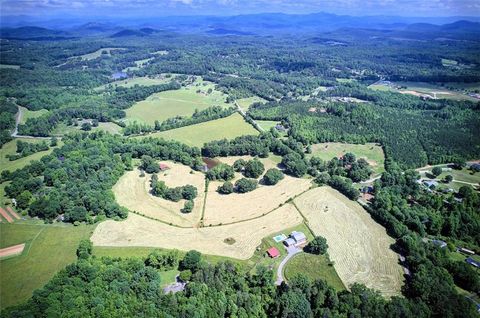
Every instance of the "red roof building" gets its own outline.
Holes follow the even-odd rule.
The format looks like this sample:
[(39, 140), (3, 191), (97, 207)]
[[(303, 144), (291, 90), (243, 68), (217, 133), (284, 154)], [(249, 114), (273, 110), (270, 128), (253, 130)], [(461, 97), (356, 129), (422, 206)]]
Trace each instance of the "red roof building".
[(278, 249), (274, 247), (272, 247), (267, 250), (267, 254), (272, 258), (276, 258), (280, 256), (280, 253)]
[(164, 171), (170, 169), (170, 168), (167, 164), (161, 163), (159, 165), (161, 171)]

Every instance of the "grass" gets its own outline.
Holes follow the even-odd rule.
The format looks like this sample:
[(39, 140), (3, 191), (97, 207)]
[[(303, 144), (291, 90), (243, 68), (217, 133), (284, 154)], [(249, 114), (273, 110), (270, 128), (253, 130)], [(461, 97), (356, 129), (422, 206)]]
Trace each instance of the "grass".
[(115, 81), (95, 88), (96, 91), (100, 91), (104, 90), (107, 86), (117, 87), (117, 86), (129, 88), (135, 86), (135, 85), (144, 86), (150, 86), (168, 83), (169, 82), (174, 78), (172, 77), (168, 78), (164, 77), (159, 77), (151, 78), (144, 76), (146, 77), (134, 77), (126, 79)]
[(71, 58), (80, 58), (82, 61), (91, 60), (101, 57), (103, 55), (102, 52), (105, 51), (108, 53), (104, 55), (107, 56), (111, 56), (111, 52), (115, 50), (124, 50), (124, 48), (103, 48), (93, 52), (82, 55), (73, 57)]
[(356, 155), (357, 158), (365, 158), (371, 165), (375, 173), (382, 173), (384, 170), (384, 163), (385, 159), (382, 147), (377, 144), (372, 143), (362, 144), (349, 144), (334, 142), (322, 143), (312, 145), (312, 154), (309, 154), (308, 157), (315, 156), (327, 161), (335, 157), (343, 156), (345, 153), (350, 152)]
[(0, 64), (0, 69), (20, 69), (20, 66), (19, 65), (5, 64)]
[(264, 103), (265, 101), (263, 98), (256, 96), (252, 97), (238, 99), (237, 102), (242, 109), (246, 111), (253, 103), (258, 102)]
[[(72, 132), (76, 132), (81, 131), (81, 125), (75, 126), (68, 126), (64, 123), (59, 123), (55, 128), (52, 133), (52, 135), (57, 136), (62, 136)], [(103, 122), (99, 123), (98, 127), (92, 127), (91, 132), (102, 130), (109, 132), (112, 134), (118, 134), (120, 133), (122, 128), (118, 125), (114, 123), (108, 122)]]
[[(129, 122), (135, 121), (152, 125), (154, 124), (155, 120), (162, 121), (177, 116), (190, 116), (194, 113), (195, 109), (202, 110), (212, 106), (228, 106), (225, 101), (225, 95), (218, 91), (214, 90), (214, 85), (209, 83), (198, 80), (193, 84), (178, 90), (165, 91), (151, 95), (146, 100), (138, 102), (130, 108), (126, 110), (126, 121)], [(212, 93), (208, 93), (208, 89), (212, 89)]]
[(304, 253), (300, 253), (289, 260), (284, 269), (286, 279), (288, 280), (299, 274), (303, 274), (313, 281), (319, 279), (324, 280), (338, 291), (345, 290), (345, 287), (339, 277), (334, 267), (326, 255), (315, 255)]
[(81, 239), (87, 239), (92, 233), (94, 226), (90, 225), (73, 226), (39, 225), (28, 223), (17, 223), (13, 224), (0, 224), (0, 240), (2, 247), (9, 245), (26, 242), (25, 249), (21, 256), (0, 260), (1, 273), (0, 280), (0, 296), (2, 309), (25, 301), (32, 295), (33, 291), (45, 285), (57, 272), (76, 260), (76, 250)]
[(28, 119), (33, 118), (37, 118), (49, 112), (47, 111), (49, 110), (43, 109), (35, 111), (28, 110), (27, 108), (20, 106), (19, 107), (22, 113), (20, 124), (25, 124)]
[(453, 169), (450, 171), (443, 171), (438, 178), (439, 179), (443, 179), (447, 175), (451, 175), (455, 181), (461, 181), (471, 183), (476, 183), (476, 184), (480, 183), (480, 172), (478, 172), (472, 173), (472, 171), (465, 168), (461, 169), (463, 170), (457, 170)]
[(454, 60), (448, 59), (446, 59), (442, 58), (441, 61), (443, 66), (447, 67), (456, 66), (458, 65), (458, 62)]
[(345, 78), (336, 78), (336, 81), (340, 83), (352, 83), (357, 81), (355, 79)]
[(152, 58), (141, 59), (143, 60), (138, 60), (134, 62), (137, 65), (134, 67), (128, 67), (122, 70), (123, 72), (134, 71), (138, 70), (142, 68), (150, 61), (154, 59), (154, 57), (150, 57)]
[(260, 127), (261, 127), (266, 131), (271, 130), (269, 129), (274, 127), (279, 123), (276, 121), (260, 120), (256, 120), (256, 121)]
[[(43, 141), (49, 142), (49, 140), (45, 140), (22, 138), (15, 138), (15, 139), (3, 145), (3, 146), (0, 150), (0, 166), (2, 171), (4, 170), (13, 171), (22, 168), (34, 160), (39, 160), (44, 156), (52, 152), (54, 148), (50, 148), (49, 150), (38, 152), (29, 156), (25, 157), (12, 161), (7, 158), (6, 159), (6, 155), (16, 153), (16, 141), (19, 140), (26, 142), (33, 143), (37, 144)], [(58, 141), (59, 145), (61, 145), (61, 141)]]
[(160, 137), (169, 140), (174, 140), (188, 144), (186, 145), (201, 147), (204, 143), (225, 138), (230, 139), (244, 135), (257, 135), (258, 131), (253, 128), (250, 124), (246, 122), (240, 114), (236, 113), (228, 117), (198, 124), (146, 135), (150, 137)]

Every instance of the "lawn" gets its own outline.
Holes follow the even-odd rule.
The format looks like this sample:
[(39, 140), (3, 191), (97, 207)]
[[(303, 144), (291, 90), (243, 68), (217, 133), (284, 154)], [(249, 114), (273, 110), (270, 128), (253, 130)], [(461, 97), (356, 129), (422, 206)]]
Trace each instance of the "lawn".
[(451, 175), (455, 181), (459, 181), (464, 182), (473, 183), (477, 184), (480, 183), (480, 172), (478, 172), (472, 173), (472, 171), (467, 169), (468, 168), (464, 168), (461, 170), (457, 170), (453, 169), (449, 171), (443, 171), (437, 179), (443, 179), (447, 175)]
[(384, 170), (384, 163), (385, 159), (382, 147), (377, 144), (372, 143), (362, 144), (349, 144), (334, 142), (322, 143), (312, 145), (312, 154), (309, 154), (307, 157), (315, 156), (327, 161), (335, 157), (343, 156), (345, 153), (350, 152), (356, 155), (357, 159), (362, 158), (366, 159), (372, 167), (375, 173), (382, 173)]
[[(228, 117), (193, 125), (147, 135), (149, 137), (160, 137), (169, 140), (174, 140), (188, 144), (186, 145), (201, 147), (204, 143), (225, 138), (230, 139), (244, 135), (257, 135), (258, 131), (253, 128), (250, 124), (246, 122), (240, 114), (236, 113)], [(144, 138), (143, 136), (138, 138)]]
[(326, 255), (315, 255), (304, 253), (300, 253), (289, 260), (285, 267), (284, 271), (285, 277), (287, 280), (292, 278), (299, 274), (303, 274), (313, 281), (319, 279), (325, 280), (329, 285), (333, 287), (338, 291), (345, 290), (345, 287), (339, 277), (334, 267)]
[(111, 52), (115, 50), (125, 50), (125, 48), (103, 48), (94, 52), (88, 53), (83, 55), (71, 57), (72, 58), (77, 58), (77, 57), (84, 61), (87, 60), (92, 60), (101, 57), (102, 55), (102, 52), (105, 51), (108, 53), (103, 55), (107, 56), (111, 56)]
[[(57, 136), (62, 136), (72, 132), (76, 132), (81, 131), (81, 125), (75, 126), (68, 126), (64, 123), (59, 123), (55, 128), (52, 133), (52, 135)], [(118, 125), (114, 123), (108, 122), (102, 122), (96, 127), (92, 127), (91, 131), (89, 132), (92, 132), (100, 130), (106, 131), (112, 134), (118, 134), (120, 133), (122, 128)]]
[(20, 124), (25, 124), (28, 119), (32, 118), (36, 118), (48, 113), (48, 110), (44, 109), (39, 110), (35, 111), (28, 110), (27, 108), (20, 106), (19, 107), (19, 108), (22, 114)]
[(0, 279), (0, 289), (1, 309), (21, 303), (29, 298), (34, 290), (40, 288), (52, 278), (58, 271), (76, 260), (76, 250), (81, 239), (87, 239), (92, 233), (94, 226), (83, 225), (76, 227), (72, 226), (44, 225), (39, 225), (27, 223), (18, 223), (14, 224), (0, 224), (0, 243), (2, 247), (25, 242), (27, 243), (24, 251), (21, 256), (0, 260), (1, 274)]
[(237, 101), (238, 105), (244, 110), (246, 111), (253, 103), (258, 102), (264, 103), (265, 101), (263, 98), (256, 96), (252, 97), (251, 97), (239, 99)]
[(134, 62), (136, 66), (134, 67), (128, 67), (122, 70), (124, 72), (134, 71), (138, 70), (142, 68), (150, 61), (154, 59), (154, 57), (150, 57), (152, 58), (141, 59), (143, 60), (138, 60)]
[[(212, 106), (230, 106), (225, 102), (226, 96), (222, 93), (215, 90), (213, 84), (197, 81), (196, 83), (180, 89), (161, 92), (149, 96), (146, 100), (138, 102), (126, 110), (126, 121), (129, 122), (135, 121), (152, 125), (154, 124), (155, 120), (162, 121), (177, 116), (190, 116), (194, 113), (195, 109), (202, 110)], [(207, 93), (209, 88), (213, 89), (211, 93)]]
[(271, 130), (269, 129), (274, 127), (279, 123), (276, 121), (260, 120), (256, 120), (257, 124), (266, 131)]

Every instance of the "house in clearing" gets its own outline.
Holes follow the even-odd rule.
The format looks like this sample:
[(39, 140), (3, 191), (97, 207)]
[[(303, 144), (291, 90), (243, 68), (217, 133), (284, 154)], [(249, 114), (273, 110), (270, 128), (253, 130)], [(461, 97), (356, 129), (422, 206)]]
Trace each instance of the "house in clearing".
[(288, 247), (293, 246), (298, 246), (306, 243), (307, 241), (307, 239), (304, 233), (296, 231), (293, 231), (290, 235), (288, 239), (284, 240), (284, 245)]
[(280, 253), (278, 249), (274, 247), (270, 247), (267, 251), (268, 256), (272, 258), (276, 258), (280, 256)]

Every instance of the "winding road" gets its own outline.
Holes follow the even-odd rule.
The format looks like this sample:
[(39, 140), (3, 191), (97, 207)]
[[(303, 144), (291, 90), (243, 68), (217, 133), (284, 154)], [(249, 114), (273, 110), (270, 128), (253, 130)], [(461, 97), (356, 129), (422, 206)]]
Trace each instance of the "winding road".
[(19, 135), (18, 132), (18, 127), (21, 121), (22, 115), (22, 108), (18, 105), (17, 104), (18, 110), (18, 111), (16, 115), (16, 119), (15, 128), (12, 133), (11, 136), (11, 137), (16, 138), (22, 138), (35, 139), (39, 139), (48, 140), (52, 138), (50, 137), (39, 137), (27, 135)]
[(277, 269), (277, 278), (275, 284), (277, 285), (281, 285), (281, 283), (285, 280), (283, 276), (283, 270), (286, 263), (295, 255), (302, 252), (302, 249), (295, 247), (291, 247), (287, 248), (287, 256), (282, 260)]

